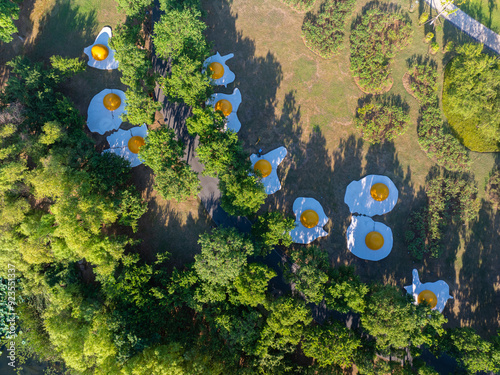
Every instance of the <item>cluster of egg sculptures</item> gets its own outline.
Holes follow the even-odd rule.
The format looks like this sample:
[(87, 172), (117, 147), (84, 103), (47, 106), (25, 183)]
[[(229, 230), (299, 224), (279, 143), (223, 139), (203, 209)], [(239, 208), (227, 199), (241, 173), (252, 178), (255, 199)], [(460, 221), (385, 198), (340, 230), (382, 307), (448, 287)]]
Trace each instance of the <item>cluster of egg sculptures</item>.
[(355, 255), (360, 258), (373, 261), (377, 261), (383, 259), (388, 256), (392, 249), (393, 241), (392, 229), (382, 223), (374, 221), (371, 217), (375, 215), (382, 215), (392, 210), (397, 202), (398, 198), (398, 190), (392, 181), (387, 176), (373, 175), (369, 175), (358, 181), (353, 181), (347, 186), (344, 201), (349, 207), (350, 211), (353, 215), (346, 236), (348, 249)]
[[(126, 99), (124, 91), (113, 89), (104, 89), (92, 98), (88, 108), (87, 125), (90, 131), (98, 133), (102, 135), (111, 131), (112, 133), (106, 137), (111, 148), (102, 151), (114, 153), (130, 162), (131, 168), (143, 164), (138, 157), (139, 148), (145, 144), (145, 139), (147, 136), (147, 127), (144, 123), (144, 125), (125, 130), (119, 128), (122, 122), (121, 116), (126, 113), (125, 106)], [(112, 33), (110, 27), (104, 27), (98, 35), (94, 43), (84, 49), (84, 53), (89, 57), (88, 65), (94, 68), (104, 70), (111, 70), (118, 68), (118, 61), (115, 60), (114, 55), (115, 51), (110, 48), (109, 43)]]

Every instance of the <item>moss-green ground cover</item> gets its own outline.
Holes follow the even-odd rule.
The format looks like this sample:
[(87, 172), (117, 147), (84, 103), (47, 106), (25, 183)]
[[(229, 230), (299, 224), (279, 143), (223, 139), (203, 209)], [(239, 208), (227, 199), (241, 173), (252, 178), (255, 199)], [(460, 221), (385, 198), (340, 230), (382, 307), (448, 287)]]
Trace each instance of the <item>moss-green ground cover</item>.
[[(470, 38), (445, 22), (444, 30), (438, 30), (436, 39), (442, 48), (435, 56), (428, 56), (429, 45), (423, 42), (424, 35), (432, 29), (418, 27), (418, 16), (424, 11), (423, 4), (410, 14), (414, 30), (413, 42), (403, 51), (397, 53), (390, 68), (394, 83), (388, 94), (398, 95), (410, 105), (411, 125), (406, 133), (383, 145), (370, 145), (361, 139), (354, 126), (355, 112), (365, 96), (357, 87), (349, 70), (349, 39), (352, 22), (368, 2), (358, 1), (351, 17), (347, 19), (346, 33), (341, 52), (328, 61), (317, 56), (306, 47), (301, 36), (304, 14), (297, 13), (277, 0), (203, 0), (207, 13), (208, 37), (221, 54), (233, 52), (236, 56), (227, 63), (236, 75), (235, 83), (219, 91), (231, 92), (235, 86), (241, 90), (243, 99), (238, 114), (242, 124), (239, 134), (248, 152), (256, 152), (260, 147), (266, 152), (280, 146), (287, 146), (288, 154), (278, 170), (283, 189), (268, 198), (267, 206), (291, 213), (294, 199), (300, 196), (313, 197), (321, 203), (331, 221), (325, 226), (330, 235), (314, 243), (327, 251), (333, 264), (353, 264), (364, 281), (375, 280), (401, 286), (411, 282), (411, 268), (417, 268), (433, 280), (442, 279), (447, 281), (455, 298), (444, 312), (454, 325), (473, 325), (481, 332), (494, 332), (498, 327), (500, 315), (491, 302), (500, 298), (500, 286), (495, 276), (500, 265), (500, 257), (494, 243), (499, 239), (498, 226), (500, 215), (483, 200), (479, 218), (468, 226), (450, 227), (443, 240), (445, 248), (442, 257), (413, 263), (404, 241), (404, 232), (410, 211), (421, 204), (426, 179), (432, 178), (433, 161), (422, 151), (417, 140), (416, 123), (419, 113), (419, 104), (404, 88), (402, 80), (410, 62), (430, 58), (436, 61), (441, 92), (444, 66), (450, 58), (441, 52), (446, 42), (451, 40), (457, 43), (471, 42)], [(346, 247), (345, 232), (350, 222), (348, 209), (343, 200), (346, 186), (354, 179), (358, 180), (368, 174), (381, 174), (389, 176), (399, 188), (400, 201), (392, 212), (376, 219), (390, 225), (394, 234), (394, 247), (390, 256), (376, 263), (360, 260), (350, 254)], [(484, 198), (484, 183), (495, 162), (495, 154), (471, 153), (472, 171)], [(393, 1), (393, 9), (409, 10), (409, 1)], [(318, 0), (315, 10), (321, 5)]]

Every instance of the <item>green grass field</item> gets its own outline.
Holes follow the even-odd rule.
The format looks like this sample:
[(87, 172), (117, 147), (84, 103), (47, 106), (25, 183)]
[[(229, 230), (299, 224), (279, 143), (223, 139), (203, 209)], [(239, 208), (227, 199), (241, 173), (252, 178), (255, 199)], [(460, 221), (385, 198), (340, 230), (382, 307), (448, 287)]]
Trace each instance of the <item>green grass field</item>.
[(459, 7), (468, 14), (489, 28), (498, 33), (500, 33), (500, 13), (499, 4), (498, 0), (469, 0), (464, 4)]
[[(353, 18), (362, 11), (368, 1), (359, 1), (353, 15), (347, 22), (344, 47), (339, 55), (330, 60), (321, 59), (305, 46), (301, 37), (301, 28), (304, 16), (276, 0), (225, 0), (216, 2), (205, 0), (208, 39), (214, 43), (213, 51), (236, 54), (227, 64), (237, 74), (235, 83), (219, 90), (228, 93), (238, 86), (244, 98), (238, 112), (242, 125), (239, 135), (249, 153), (254, 153), (261, 147), (265, 153), (284, 144), (289, 152), (278, 172), (283, 188), (267, 200), (267, 208), (282, 210), (292, 215), (292, 204), (297, 197), (313, 197), (319, 200), (331, 221), (325, 226), (330, 235), (314, 243), (328, 251), (332, 264), (353, 264), (364, 281), (374, 280), (402, 286), (410, 284), (412, 268), (419, 268), (422, 280), (431, 281), (442, 279), (448, 282), (455, 300), (446, 307), (445, 314), (453, 325), (472, 325), (482, 333), (495, 333), (500, 316), (492, 301), (500, 299), (500, 286), (496, 271), (500, 266), (500, 257), (494, 246), (500, 235), (494, 223), (499, 221), (499, 214), (483, 201), (480, 217), (468, 227), (450, 227), (444, 240), (445, 250), (441, 258), (416, 262), (409, 256), (404, 240), (404, 232), (409, 212), (423, 203), (423, 186), (434, 163), (421, 149), (417, 141), (416, 128), (419, 107), (415, 99), (405, 91), (402, 79), (411, 61), (431, 58), (437, 65), (442, 89), (443, 67), (450, 58), (440, 51), (434, 56), (428, 55), (428, 44), (423, 42), (424, 35), (431, 30), (418, 27), (418, 17), (424, 10), (422, 5), (409, 15), (414, 25), (413, 41), (408, 48), (396, 55), (391, 73), (394, 83), (389, 93), (399, 96), (410, 105), (412, 122), (408, 131), (393, 142), (372, 146), (363, 141), (355, 129), (353, 121), (356, 109), (365, 95), (356, 87), (349, 70), (349, 32)], [(390, 225), (394, 234), (394, 247), (389, 257), (376, 263), (361, 260), (351, 255), (346, 246), (345, 233), (350, 221), (350, 214), (343, 200), (346, 186), (368, 174), (382, 174), (391, 177), (399, 189), (400, 201), (392, 212), (376, 219)], [(485, 181), (495, 163), (495, 154), (472, 153), (473, 171), (483, 198)], [(443, 30), (437, 32), (437, 41), (441, 47), (451, 40), (460, 43), (472, 41), (452, 26), (445, 24)], [(402, 0), (394, 2), (398, 11), (407, 11), (411, 3)]]

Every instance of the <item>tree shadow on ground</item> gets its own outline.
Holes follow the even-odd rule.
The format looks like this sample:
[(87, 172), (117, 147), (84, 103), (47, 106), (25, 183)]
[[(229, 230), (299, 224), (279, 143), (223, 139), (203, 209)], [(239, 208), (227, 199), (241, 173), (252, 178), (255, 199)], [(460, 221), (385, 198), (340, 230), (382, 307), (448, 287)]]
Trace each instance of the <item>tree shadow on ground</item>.
[(165, 201), (154, 189), (154, 176), (150, 168), (142, 165), (133, 169), (133, 182), (142, 193), (142, 198), (148, 202), (148, 210), (139, 221), (139, 227), (135, 237), (141, 241), (137, 249), (143, 258), (149, 263), (154, 262), (157, 254), (167, 252), (171, 253), (169, 267), (182, 268), (183, 264), (194, 261), (194, 255), (200, 251), (200, 247), (197, 242), (200, 234), (209, 230), (213, 225), (205, 210), (196, 197), (178, 204), (175, 200)]
[[(456, 254), (455, 265), (455, 285), (451, 293), (454, 297), (455, 307), (449, 319), (452, 325), (471, 326), (483, 337), (488, 338), (495, 335), (499, 327), (500, 317), (500, 276), (498, 271), (500, 267), (500, 255), (499, 251), (500, 235), (500, 210), (491, 203), (488, 197), (481, 199), (478, 216), (467, 225), (457, 229), (461, 234), (462, 252)], [(500, 164), (500, 156), (496, 155), (496, 169)], [(480, 190), (485, 186), (479, 186)]]

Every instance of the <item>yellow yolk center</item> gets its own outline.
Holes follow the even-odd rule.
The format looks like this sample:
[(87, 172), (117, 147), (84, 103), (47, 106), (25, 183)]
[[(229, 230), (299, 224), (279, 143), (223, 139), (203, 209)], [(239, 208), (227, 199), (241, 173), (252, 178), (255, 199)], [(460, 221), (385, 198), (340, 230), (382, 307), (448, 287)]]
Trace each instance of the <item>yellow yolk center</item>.
[(313, 228), (318, 225), (319, 221), (319, 217), (317, 213), (313, 210), (306, 210), (301, 214), (300, 221), (304, 227), (309, 228)]
[(98, 61), (101, 61), (107, 58), (109, 53), (109, 49), (104, 45), (100, 44), (97, 44), (93, 46), (91, 50), (91, 54), (94, 59)]
[(272, 170), (272, 166), (270, 162), (264, 159), (261, 159), (256, 162), (254, 166), (254, 171), (259, 171), (261, 174), (263, 178), (269, 176)]
[(417, 302), (419, 303), (426, 302), (430, 305), (431, 308), (435, 308), (437, 304), (437, 299), (436, 294), (429, 290), (424, 290), (418, 294)]
[(121, 103), (121, 99), (118, 95), (113, 93), (108, 93), (103, 99), (103, 103), (105, 108), (111, 111), (113, 111), (120, 107)]
[(220, 79), (224, 74), (224, 69), (223, 65), (218, 62), (213, 62), (208, 66), (209, 70), (213, 73), (211, 75), (212, 79)]
[(367, 247), (371, 250), (379, 250), (384, 244), (384, 238), (380, 233), (376, 231), (372, 231), (367, 234), (365, 238), (365, 243)]
[(225, 99), (220, 99), (215, 105), (215, 109), (216, 111), (220, 111), (225, 115), (223, 116), (228, 116), (232, 111), (232, 105), (229, 101)]
[(381, 183), (376, 183), (371, 187), (370, 192), (371, 195), (374, 200), (379, 201), (383, 201), (388, 198), (389, 194), (389, 190), (387, 186), (385, 184)]
[(145, 141), (143, 137), (139, 136), (132, 136), (128, 142), (128, 147), (131, 152), (135, 154), (137, 154), (138, 153), (140, 148), (145, 145)]

